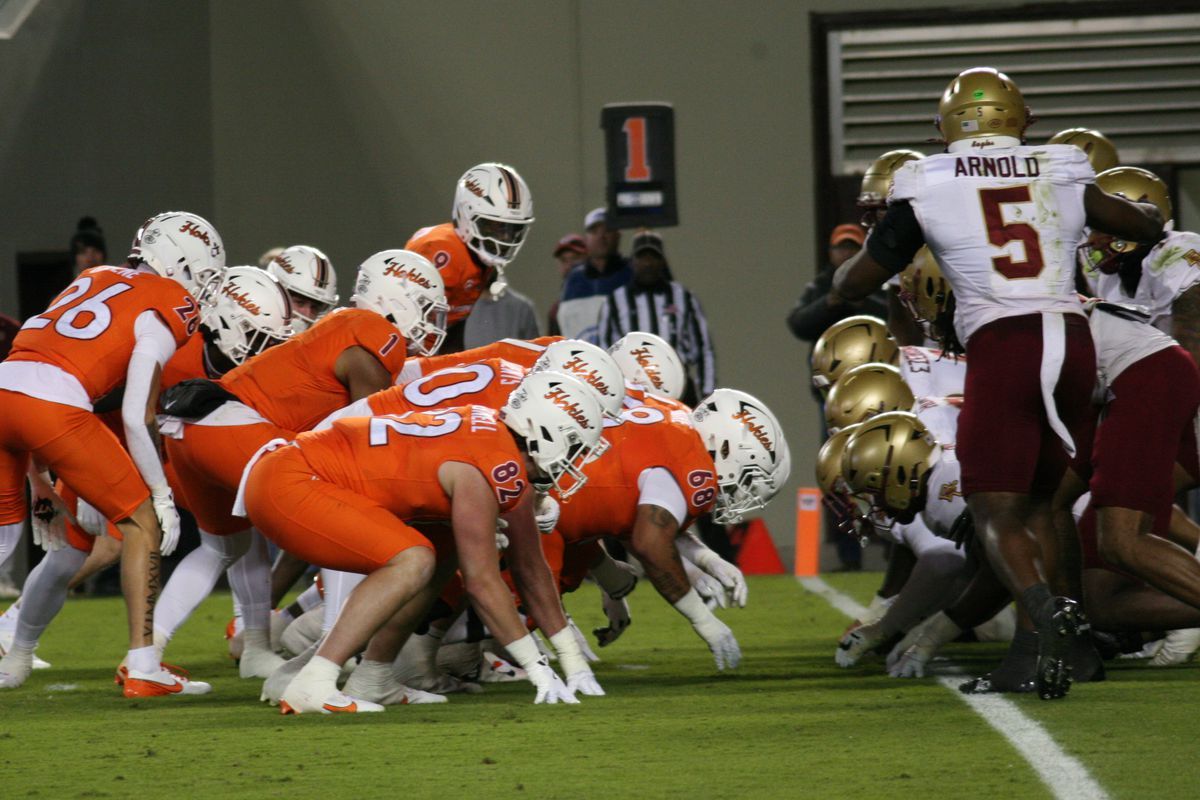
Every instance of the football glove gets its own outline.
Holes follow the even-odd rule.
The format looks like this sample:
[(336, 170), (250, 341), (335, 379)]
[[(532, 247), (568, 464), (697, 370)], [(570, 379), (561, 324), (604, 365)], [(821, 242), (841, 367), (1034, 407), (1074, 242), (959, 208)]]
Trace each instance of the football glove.
[(161, 555), (168, 556), (173, 552), (178, 544), (181, 527), (180, 518), (173, 499), (173, 493), (168, 486), (151, 487), (151, 497), (153, 506), (162, 534), (159, 550)]
[(842, 636), (835, 654), (835, 661), (841, 668), (848, 668), (856, 665), (863, 656), (883, 641), (884, 637), (877, 622), (872, 624), (859, 626), (849, 631)]
[(743, 574), (737, 567), (721, 558), (713, 551), (701, 551), (696, 565), (717, 580), (725, 588), (732, 603), (740, 608), (744, 608), (748, 599), (748, 587)]
[(624, 598), (614, 599), (602, 591), (601, 595), (603, 609), (609, 623), (607, 627), (594, 629), (593, 632), (600, 647), (605, 647), (616, 641), (631, 623), (631, 618), (627, 602)]
[(534, 508), (535, 521), (540, 534), (551, 534), (555, 529), (560, 515), (560, 505), (551, 495), (538, 493)]
[(568, 704), (578, 704), (579, 700), (574, 695), (574, 691), (567, 686), (543, 657), (530, 668), (526, 668), (528, 678), (537, 690), (534, 704), (555, 704), (560, 702)]
[(77, 502), (76, 519), (79, 525), (84, 531), (93, 536), (105, 536), (108, 532), (108, 520), (100, 511), (80, 497)]
[(29, 475), (31, 494), (31, 524), (33, 543), (48, 552), (59, 550), (66, 545), (66, 510), (62, 500), (54, 490), (47, 473), (31, 471)]
[(704, 601), (706, 606), (710, 609), (718, 608), (727, 608), (729, 604), (725, 588), (717, 578), (702, 570), (686, 558), (680, 557), (690, 583)]

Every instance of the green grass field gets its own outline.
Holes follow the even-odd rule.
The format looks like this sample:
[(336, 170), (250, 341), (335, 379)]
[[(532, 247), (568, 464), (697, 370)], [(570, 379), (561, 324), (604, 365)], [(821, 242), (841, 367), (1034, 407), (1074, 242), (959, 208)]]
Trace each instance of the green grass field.
[[(744, 663), (734, 675), (717, 675), (707, 650), (682, 619), (644, 585), (631, 597), (634, 624), (595, 668), (609, 695), (574, 706), (534, 707), (528, 683), (491, 685), (483, 696), (454, 696), (446, 706), (393, 707), (383, 714), (354, 717), (284, 717), (258, 701), (259, 683), (239, 680), (221, 636), (230, 608), (227, 596), (211, 597), (178, 635), (167, 656), (215, 686), (210, 696), (126, 701), (111, 682), (112, 669), (123, 655), (124, 609), (119, 599), (70, 601), (38, 650), (55, 668), (36, 673), (22, 689), (0, 695), (0, 797), (336, 797), (852, 797), (1045, 797), (1049, 793), (1015, 750), (954, 694), (930, 679), (901, 682), (883, 676), (878, 665), (843, 671), (833, 665), (832, 652), (846, 619), (787, 577), (753, 579), (748, 609), (721, 613), (739, 635)], [(1084, 764), (1113, 797), (1195, 797), (1200, 780), (1196, 738), (1200, 671), (1194, 666), (1160, 670), (1120, 664), (1104, 684), (1078, 686), (1064, 703), (1018, 697), (1017, 704)], [(959, 645), (947, 653), (970, 672), (987, 668), (1002, 649), (994, 645)], [(602, 619), (595, 591), (587, 586), (567, 603), (582, 628), (591, 631)], [(865, 602), (879, 576), (866, 574), (830, 577), (829, 582)]]

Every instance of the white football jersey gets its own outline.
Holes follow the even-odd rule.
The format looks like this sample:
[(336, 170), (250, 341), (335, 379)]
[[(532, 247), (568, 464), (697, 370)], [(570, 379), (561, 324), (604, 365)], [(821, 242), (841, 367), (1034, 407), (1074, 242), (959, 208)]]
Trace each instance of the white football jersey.
[(1133, 320), (1105, 311), (1102, 305), (1090, 309), (1089, 321), (1097, 357), (1099, 376), (1102, 389), (1110, 386), (1125, 369), (1144, 358), (1176, 344), (1175, 340), (1146, 321)]
[(961, 398), (946, 398), (922, 397), (917, 399), (913, 412), (929, 431), (935, 440), (945, 449), (953, 450), (956, 444), (958, 419), (960, 412)]
[(963, 343), (983, 325), (1002, 318), (1040, 312), (1082, 313), (1074, 288), (1075, 250), (1083, 235), (1085, 220), (1083, 196), (1086, 185), (1094, 182), (1094, 173), (1084, 151), (1071, 145), (1008, 146), (1002, 138), (996, 146), (972, 139), (951, 143), (949, 152), (904, 164), (895, 174), (890, 201), (909, 201), (927, 242), (956, 296), (956, 332)]
[(1190, 232), (1169, 232), (1167, 237), (1150, 251), (1143, 261), (1141, 278), (1133, 295), (1126, 294), (1118, 275), (1101, 273), (1089, 265), (1083, 271), (1097, 297), (1110, 302), (1133, 304), (1146, 307), (1151, 316), (1151, 324), (1165, 332), (1170, 333), (1173, 302), (1187, 290), (1200, 283), (1200, 235)]
[(938, 463), (934, 466), (928, 479), (927, 488), (928, 495), (926, 500), (925, 507), (920, 516), (925, 525), (935, 534), (942, 537), (948, 537), (954, 522), (967, 506), (962, 493), (960, 464), (952, 450), (944, 450)]
[(918, 400), (925, 397), (942, 398), (953, 395), (962, 395), (964, 391), (966, 370), (966, 358), (961, 356), (957, 358), (943, 354), (940, 350), (926, 347), (906, 346), (899, 349), (899, 368), (903, 379)]

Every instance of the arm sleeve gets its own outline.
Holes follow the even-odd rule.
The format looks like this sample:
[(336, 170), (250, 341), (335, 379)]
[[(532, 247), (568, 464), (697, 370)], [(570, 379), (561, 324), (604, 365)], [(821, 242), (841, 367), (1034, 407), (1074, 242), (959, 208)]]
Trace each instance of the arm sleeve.
[(167, 483), (159, 455), (146, 421), (146, 412), (156, 368), (161, 368), (175, 352), (175, 337), (154, 311), (146, 311), (139, 315), (135, 323), (135, 344), (129, 363), (122, 406), (122, 417), (129, 453), (142, 478), (152, 491), (166, 487)]
[(925, 243), (923, 232), (910, 203), (905, 200), (891, 203), (885, 216), (867, 238), (866, 245), (870, 256), (879, 264), (892, 273), (898, 273), (908, 266), (917, 252)]
[(667, 469), (660, 467), (654, 467), (641, 471), (638, 480), (639, 496), (638, 505), (655, 505), (663, 508), (670, 512), (682, 527), (687, 515), (687, 506), (686, 501), (675, 479)]

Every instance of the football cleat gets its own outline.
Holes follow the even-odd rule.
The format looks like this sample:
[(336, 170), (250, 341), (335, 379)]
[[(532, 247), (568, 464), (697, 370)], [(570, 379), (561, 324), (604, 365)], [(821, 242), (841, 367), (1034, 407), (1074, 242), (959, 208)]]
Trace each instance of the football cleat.
[[(15, 632), (11, 630), (6, 631), (0, 631), (0, 657), (5, 656), (12, 649), (14, 636)], [(37, 656), (35, 651), (32, 656), (32, 670), (38, 670), (49, 669), (52, 665)]]
[(224, 636), (228, 643), (228, 649), (230, 657), (236, 662), (240, 660), (244, 647), (244, 642), (242, 630), (242, 621), (240, 617), (232, 617), (226, 626)]
[(297, 715), (305, 713), (335, 714), (340, 713), (366, 713), (381, 712), (385, 710), (383, 705), (352, 697), (336, 691), (319, 701), (303, 700), (294, 698), (290, 701), (285, 698), (280, 701), (281, 715)]
[(1047, 626), (1038, 632), (1038, 654), (1036, 680), (1039, 697), (1044, 700), (1060, 699), (1068, 694), (1072, 681), (1072, 652), (1074, 641), (1078, 637), (1081, 623), (1078, 604), (1069, 598), (1054, 597), (1054, 610)]
[(28, 678), (33, 668), (32, 661), (33, 657), (32, 650), (12, 649), (0, 661), (0, 689), (11, 689), (20, 687)]
[(480, 669), (479, 682), (483, 683), (510, 682), (527, 680), (528, 676), (525, 670), (502, 657), (490, 651), (484, 651)]
[(152, 673), (142, 673), (132, 670), (126, 670), (123, 679), (123, 693), (126, 698), (136, 698), (183, 694), (184, 695), (196, 695), (209, 693), (212, 687), (208, 683), (190, 680), (171, 671), (161, 664), (160, 669)]
[(412, 688), (390, 678), (381, 682), (372, 682), (365, 680), (356, 680), (353, 674), (345, 685), (343, 693), (351, 697), (383, 705), (438, 704), (448, 702), (447, 698), (443, 695)]

